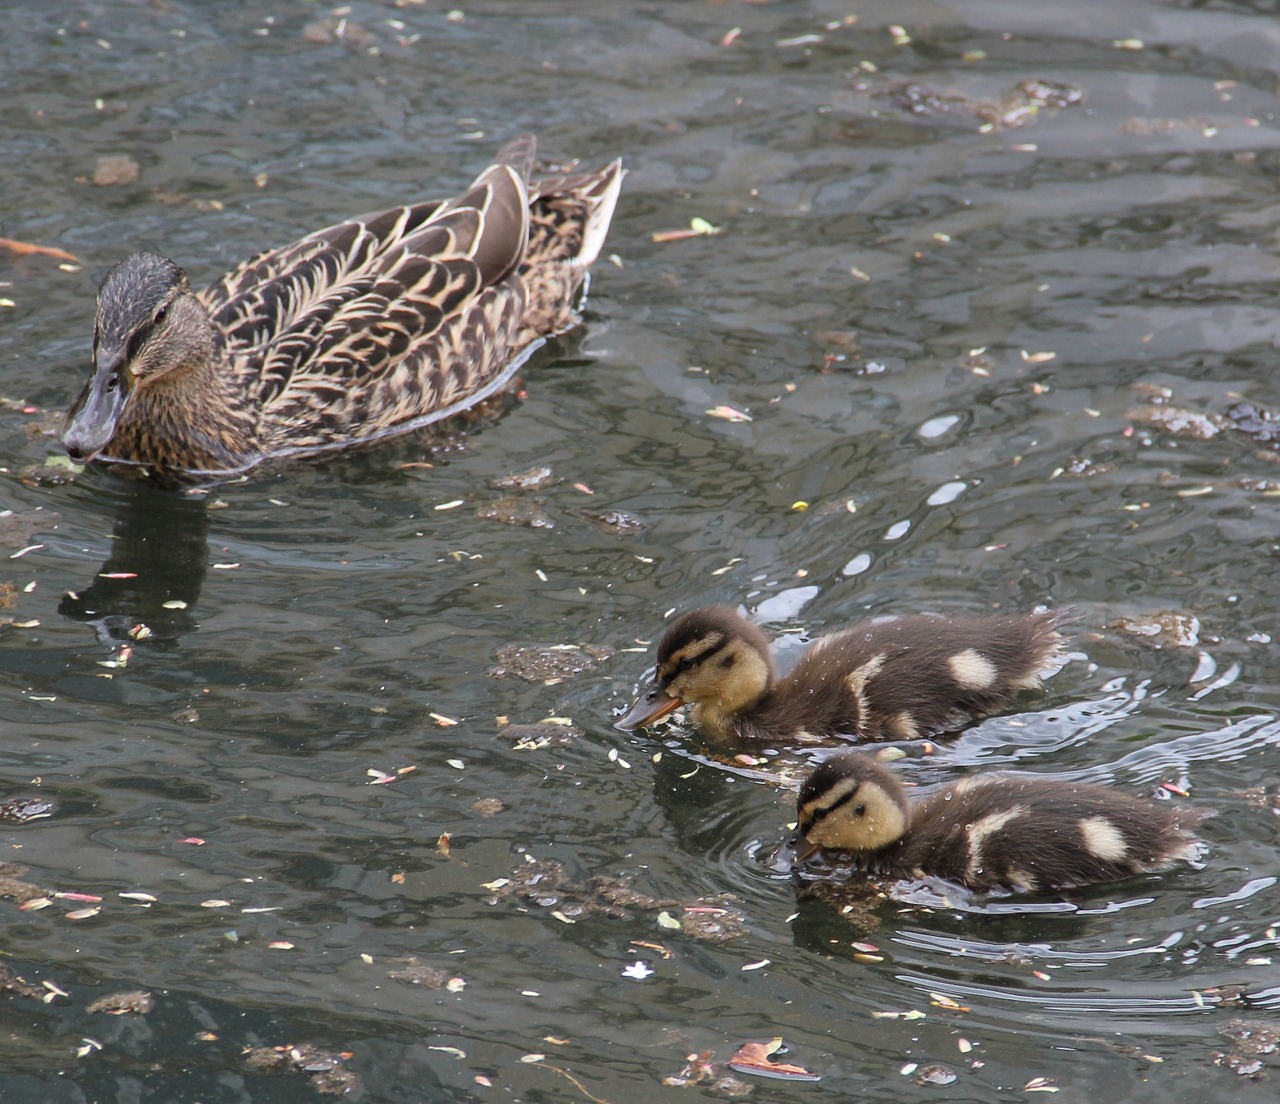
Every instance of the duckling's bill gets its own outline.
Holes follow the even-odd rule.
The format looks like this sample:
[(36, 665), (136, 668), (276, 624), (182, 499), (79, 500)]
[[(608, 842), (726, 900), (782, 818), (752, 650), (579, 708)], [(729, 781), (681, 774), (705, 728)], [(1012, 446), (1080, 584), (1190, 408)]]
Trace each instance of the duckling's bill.
[(822, 844), (808, 840), (801, 831), (799, 829), (789, 843), (794, 855), (792, 862), (793, 869), (802, 865), (815, 856), (823, 850)]
[(643, 694), (639, 697), (625, 716), (615, 723), (615, 727), (624, 731), (630, 731), (650, 725), (684, 705), (683, 700), (671, 696), (655, 683)]

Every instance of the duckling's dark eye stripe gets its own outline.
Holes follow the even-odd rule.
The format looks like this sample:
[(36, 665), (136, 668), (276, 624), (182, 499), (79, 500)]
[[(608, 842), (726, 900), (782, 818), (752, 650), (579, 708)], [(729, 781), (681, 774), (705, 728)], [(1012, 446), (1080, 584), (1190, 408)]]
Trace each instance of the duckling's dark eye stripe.
[(805, 809), (806, 826), (811, 827), (822, 821), (836, 811), (852, 802), (860, 790), (860, 782), (853, 780), (845, 780), (853, 783), (848, 789), (838, 789), (831, 794), (832, 800), (823, 805), (811, 805)]
[(666, 686), (676, 674), (702, 663), (722, 650), (728, 645), (729, 641), (728, 637), (723, 637), (711, 643), (705, 650), (693, 655), (681, 656), (669, 673), (664, 676), (660, 676), (661, 685)]

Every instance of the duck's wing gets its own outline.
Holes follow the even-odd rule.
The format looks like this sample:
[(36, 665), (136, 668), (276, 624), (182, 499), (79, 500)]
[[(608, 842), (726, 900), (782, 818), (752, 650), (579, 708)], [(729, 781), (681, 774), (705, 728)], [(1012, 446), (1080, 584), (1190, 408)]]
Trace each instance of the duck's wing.
[[(448, 407), (482, 391), (510, 360), (524, 308), (523, 288), (514, 274), (523, 259), (528, 239), (528, 195), (521, 167), (503, 161), (488, 168), (466, 193), (454, 200), (402, 207), (342, 223), (247, 263), (203, 294), (230, 361), (245, 378), (269, 421), (277, 423), (297, 448), (349, 436), (349, 429), (363, 423), (363, 435)], [(317, 440), (298, 439), (299, 429), (310, 426)]]

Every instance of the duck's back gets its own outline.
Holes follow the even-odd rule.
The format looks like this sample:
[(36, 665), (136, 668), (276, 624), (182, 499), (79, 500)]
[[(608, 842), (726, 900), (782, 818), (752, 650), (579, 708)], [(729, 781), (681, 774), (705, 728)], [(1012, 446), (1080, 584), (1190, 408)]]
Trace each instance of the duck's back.
[(1057, 613), (1048, 611), (1028, 616), (966, 617), (914, 615), (861, 623), (817, 640), (776, 688), (757, 721), (763, 726), (786, 723), (818, 739), (841, 734), (862, 740), (913, 739), (949, 730), (971, 715), (991, 712), (1006, 705), (1018, 691), (1039, 686), (1038, 672), (1051, 660), (1060, 645)]
[(1159, 870), (1194, 856), (1198, 845), (1192, 830), (1203, 816), (1202, 811), (1157, 804), (1097, 786), (1016, 775), (987, 775), (969, 779), (920, 801), (913, 810), (910, 833), (895, 855), (895, 872), (931, 874), (981, 890), (1001, 887), (1034, 891), (1107, 881), (1146, 871)]

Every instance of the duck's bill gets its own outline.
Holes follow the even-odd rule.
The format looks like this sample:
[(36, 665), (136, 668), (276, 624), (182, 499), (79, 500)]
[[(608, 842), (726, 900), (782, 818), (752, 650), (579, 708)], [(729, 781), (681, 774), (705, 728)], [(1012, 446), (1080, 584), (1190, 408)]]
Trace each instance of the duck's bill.
[(70, 457), (77, 462), (88, 462), (101, 453), (114, 436), (121, 418), (128, 404), (131, 390), (123, 366), (102, 366), (96, 370), (88, 383), (68, 412), (61, 439)]
[(823, 850), (821, 845), (810, 841), (798, 832), (789, 843), (794, 853), (793, 866), (800, 866)]
[(614, 725), (621, 730), (630, 731), (649, 725), (666, 716), (685, 703), (680, 699), (671, 696), (655, 685), (649, 688), (633, 705), (627, 714)]

